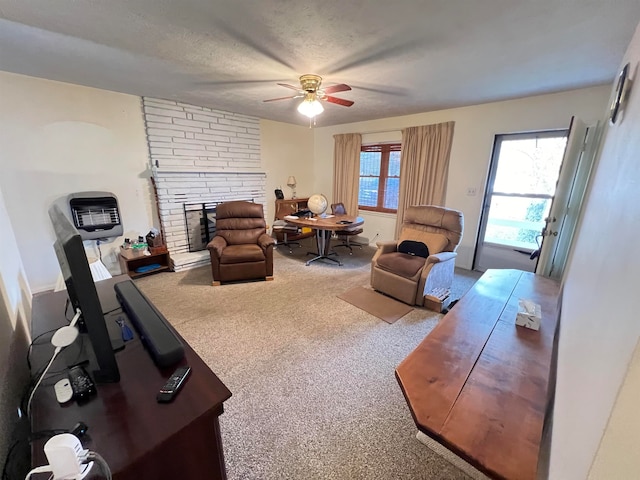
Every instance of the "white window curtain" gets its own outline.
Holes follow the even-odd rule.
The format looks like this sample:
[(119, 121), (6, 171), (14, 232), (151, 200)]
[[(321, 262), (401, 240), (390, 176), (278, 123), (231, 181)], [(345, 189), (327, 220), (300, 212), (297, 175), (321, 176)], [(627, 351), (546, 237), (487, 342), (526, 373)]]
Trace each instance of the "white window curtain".
[(360, 165), (360, 153), (362, 142), (362, 134), (354, 133), (348, 134), (340, 134), (334, 135), (334, 169), (333, 182), (332, 203), (343, 203), (346, 211), (349, 215), (357, 215), (358, 211), (358, 200)]
[(399, 200), (396, 223), (396, 238), (399, 237), (405, 210), (408, 206), (419, 205), (433, 205), (444, 206), (448, 173), (448, 169), (455, 122), (447, 122), (438, 124), (406, 128), (402, 130), (402, 154), (400, 178)]

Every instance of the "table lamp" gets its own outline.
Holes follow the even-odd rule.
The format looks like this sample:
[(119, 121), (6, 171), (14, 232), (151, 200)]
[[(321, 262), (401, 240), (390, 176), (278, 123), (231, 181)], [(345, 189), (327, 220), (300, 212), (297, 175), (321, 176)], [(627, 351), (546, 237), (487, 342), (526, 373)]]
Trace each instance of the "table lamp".
[(292, 190), (292, 199), (295, 199), (296, 197), (296, 193), (295, 189), (296, 185), (296, 180), (294, 176), (289, 176), (287, 182), (287, 186), (289, 186)]

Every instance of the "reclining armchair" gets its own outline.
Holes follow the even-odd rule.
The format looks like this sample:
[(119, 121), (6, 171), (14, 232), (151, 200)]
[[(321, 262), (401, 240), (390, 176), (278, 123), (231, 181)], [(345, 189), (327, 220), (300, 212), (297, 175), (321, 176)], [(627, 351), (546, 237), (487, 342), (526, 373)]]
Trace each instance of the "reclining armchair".
[[(405, 212), (400, 237), (397, 241), (377, 242), (378, 249), (372, 258), (371, 275), (371, 286), (376, 290), (391, 296), (407, 304), (425, 306), (425, 295), (441, 296), (443, 292), (449, 292), (453, 281), (456, 255), (455, 251), (461, 240), (463, 231), (463, 214), (459, 211), (437, 206), (410, 206)], [(401, 252), (397, 249), (405, 239), (423, 243), (428, 247), (428, 257), (424, 257)]]
[(219, 204), (216, 209), (216, 234), (207, 246), (210, 253), (213, 279), (212, 285), (216, 286), (224, 282), (258, 279), (273, 280), (273, 248), (275, 240), (266, 233), (266, 224), (262, 205), (244, 201), (233, 201)]

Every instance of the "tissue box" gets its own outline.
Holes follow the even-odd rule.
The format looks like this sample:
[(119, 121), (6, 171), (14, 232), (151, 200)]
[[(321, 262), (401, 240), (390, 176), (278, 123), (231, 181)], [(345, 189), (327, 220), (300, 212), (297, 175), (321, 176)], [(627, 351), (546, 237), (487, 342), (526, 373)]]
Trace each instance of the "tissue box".
[(541, 309), (540, 305), (535, 303), (530, 300), (523, 299), (519, 299), (519, 306), (515, 321), (516, 325), (523, 326), (530, 329), (539, 330), (541, 319)]

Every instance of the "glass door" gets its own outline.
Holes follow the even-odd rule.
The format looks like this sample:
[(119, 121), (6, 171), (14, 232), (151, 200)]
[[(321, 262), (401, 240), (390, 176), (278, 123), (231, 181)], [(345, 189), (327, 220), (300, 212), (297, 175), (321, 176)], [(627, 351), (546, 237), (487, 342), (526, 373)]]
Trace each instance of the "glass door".
[(490, 174), (485, 196), (479, 236), (473, 269), (483, 271), (490, 268), (515, 268), (531, 272), (535, 270), (546, 219), (549, 215), (551, 205), (555, 192), (568, 134), (567, 130), (497, 135), (495, 141)]

